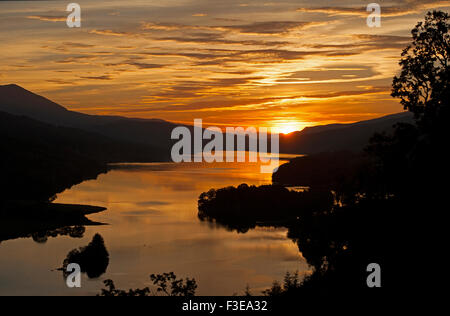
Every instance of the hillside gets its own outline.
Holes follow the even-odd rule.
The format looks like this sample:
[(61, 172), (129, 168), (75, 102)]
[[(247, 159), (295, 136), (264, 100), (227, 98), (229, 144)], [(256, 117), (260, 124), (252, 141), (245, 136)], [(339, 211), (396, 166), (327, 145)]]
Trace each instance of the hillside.
[(97, 133), (112, 138), (119, 139), (125, 141), (138, 142), (147, 145), (168, 148), (170, 144), (170, 134), (172, 130), (176, 125), (162, 120), (154, 119), (138, 119), (115, 116), (110, 116), (90, 115), (68, 110), (62, 106), (46, 98), (33, 93), (15, 84), (0, 86), (0, 111), (16, 115), (22, 115), (39, 121), (58, 126), (77, 128)]
[(394, 124), (401, 122), (413, 123), (413, 115), (409, 112), (404, 112), (383, 117), (371, 120), (363, 121), (351, 124), (335, 124), (319, 126), (307, 128), (300, 132), (295, 132), (288, 135), (280, 135), (280, 152), (284, 153), (311, 154), (323, 152), (348, 150), (353, 151), (361, 151), (367, 144), (372, 135), (377, 132), (391, 131)]
[(107, 163), (114, 162), (142, 162), (168, 160), (160, 149), (138, 144), (117, 141), (98, 134), (77, 129), (62, 127), (57, 127), (28, 118), (0, 112), (0, 170), (2, 174), (0, 181), (0, 187), (2, 194), (2, 200), (9, 199), (28, 199), (45, 200), (71, 186), (87, 179), (94, 178), (99, 174), (107, 171)]
[[(15, 115), (23, 115), (33, 119), (54, 125), (81, 129), (103, 135), (111, 139), (148, 145), (158, 147), (167, 159), (170, 153), (170, 149), (173, 142), (170, 137), (172, 131), (177, 125), (163, 120), (130, 118), (118, 116), (112, 116), (90, 115), (67, 110), (66, 108), (16, 85), (2, 85), (0, 89), (0, 110)], [(412, 115), (408, 113), (399, 113), (375, 119), (349, 124), (333, 124), (306, 128), (300, 132), (295, 132), (288, 135), (280, 135), (280, 153), (309, 154), (324, 152), (346, 150), (357, 151), (362, 149), (375, 132), (389, 131), (396, 122), (413, 122)], [(151, 161), (161, 158), (156, 156)]]

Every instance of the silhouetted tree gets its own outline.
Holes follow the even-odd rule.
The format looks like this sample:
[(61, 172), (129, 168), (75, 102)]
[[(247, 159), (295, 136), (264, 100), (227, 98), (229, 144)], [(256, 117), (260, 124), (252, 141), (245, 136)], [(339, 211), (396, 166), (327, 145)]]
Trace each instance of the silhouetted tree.
[(116, 289), (114, 282), (109, 279), (104, 281), (106, 288), (101, 290), (100, 296), (156, 296), (161, 293), (168, 296), (177, 296), (190, 297), (195, 296), (197, 285), (195, 279), (177, 279), (176, 275), (172, 272), (159, 274), (152, 274), (150, 278), (156, 287), (156, 291), (154, 294), (149, 287), (141, 289), (131, 289), (127, 291), (118, 289)]
[(237, 187), (228, 187), (217, 190), (213, 189), (200, 195), (198, 203), (198, 216), (200, 220), (212, 222), (225, 226), (231, 230), (235, 230), (241, 233), (245, 233), (251, 228), (258, 226), (287, 226), (288, 222), (296, 220), (299, 217), (307, 217), (314, 213), (326, 212), (333, 205), (334, 201), (333, 194), (329, 191), (315, 190), (301, 192), (297, 192), (278, 185), (250, 186), (246, 184), (242, 184)]
[[(402, 106), (415, 115), (417, 126), (409, 124), (398, 124), (395, 128), (393, 135), (379, 134), (373, 137), (367, 151), (373, 159), (378, 171), (378, 180), (371, 183), (381, 183), (386, 189), (383, 193), (418, 197), (420, 193), (424, 196), (424, 190), (428, 190), (428, 194), (436, 193), (440, 189), (435, 179), (447, 169), (446, 154), (446, 144), (450, 135), (448, 125), (450, 118), (449, 106), (450, 100), (449, 74), (450, 54), (450, 21), (448, 13), (440, 11), (427, 12), (424, 22), (419, 22), (412, 31), (412, 43), (403, 51), (400, 63), (402, 68), (399, 76), (395, 76), (393, 82), (392, 96), (400, 98)], [(422, 185), (427, 182), (427, 186)]]
[(444, 117), (448, 118), (449, 97), (450, 89), (449, 85), (450, 31), (449, 14), (441, 11), (428, 12), (425, 18), (425, 22), (419, 22), (411, 32), (413, 39), (412, 44), (404, 49), (400, 63), (402, 69), (400, 75), (394, 77), (393, 83), (392, 96), (400, 98), (404, 108), (414, 113), (419, 122), (420, 126), (426, 130), (432, 129), (435, 124), (442, 122)]
[(284, 290), (282, 286), (278, 281), (274, 281), (271, 287), (271, 288), (268, 289), (263, 291), (262, 294), (266, 296), (281, 296), (284, 292)]
[(294, 294), (301, 289), (303, 283), (304, 282), (300, 280), (298, 270), (294, 273), (286, 272), (282, 286), (278, 281), (274, 281), (272, 285), (269, 289), (263, 291), (262, 294), (266, 296), (277, 296), (290, 295)]
[(72, 250), (67, 256), (63, 263), (63, 272), (66, 273), (66, 267), (72, 263), (76, 263), (80, 265), (81, 271), (87, 274), (89, 278), (97, 278), (104, 274), (109, 264), (109, 254), (105, 246), (104, 240), (100, 234), (96, 234), (93, 238), (91, 242), (86, 246), (81, 248)]
[(168, 296), (187, 296), (185, 297), (195, 296), (195, 292), (197, 288), (197, 285), (195, 279), (188, 279), (190, 278), (182, 279), (177, 279), (176, 275), (172, 272), (168, 273), (163, 273), (162, 275), (158, 275), (152, 274), (150, 277), (152, 281), (157, 287), (157, 292), (161, 292), (166, 294)]
[(247, 283), (247, 285), (244, 292), (244, 296), (249, 297), (253, 296), (251, 292), (251, 289), (249, 285)]
[(119, 289), (116, 289), (115, 285), (113, 280), (109, 279), (108, 279), (104, 281), (104, 284), (106, 288), (101, 290), (101, 293), (96, 296), (115, 297), (136, 297), (149, 296), (151, 295), (151, 291), (148, 287), (141, 289), (131, 289), (127, 291)]

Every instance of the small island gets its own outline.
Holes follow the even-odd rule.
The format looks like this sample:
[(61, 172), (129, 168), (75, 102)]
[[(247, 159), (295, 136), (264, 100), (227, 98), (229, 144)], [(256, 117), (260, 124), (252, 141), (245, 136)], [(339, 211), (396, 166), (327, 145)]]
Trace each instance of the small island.
[(198, 203), (198, 216), (200, 220), (218, 224), (239, 232), (245, 232), (257, 226), (278, 226), (289, 227), (293, 221), (311, 216), (312, 214), (319, 213), (329, 210), (334, 205), (334, 198), (331, 192), (316, 190), (318, 191), (307, 190), (300, 192), (277, 185), (250, 186), (246, 184), (242, 184), (237, 187), (229, 187), (216, 190), (212, 189), (200, 195)]

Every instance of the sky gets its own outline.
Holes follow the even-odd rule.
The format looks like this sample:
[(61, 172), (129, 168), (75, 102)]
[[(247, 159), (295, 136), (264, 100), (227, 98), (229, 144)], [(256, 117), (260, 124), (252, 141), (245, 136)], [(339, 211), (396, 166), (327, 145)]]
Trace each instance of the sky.
[(378, 1), (381, 7), (381, 27), (370, 28), (367, 24), (367, 4), (377, 0), (312, 1), (296, 0), (273, 1), (255, 0), (109, 0), (75, 0), (81, 7), (81, 28), (70, 28), (66, 25), (68, 1), (0, 1), (0, 84), (14, 83), (50, 99), (71, 110), (94, 114), (163, 119), (169, 121), (192, 124), (194, 119), (203, 119), (205, 125), (270, 127), (281, 132), (300, 130), (306, 126), (360, 121), (402, 111), (399, 101), (390, 96), (392, 78), (399, 70), (398, 63), (402, 49), (411, 41), (410, 31), (428, 10), (439, 9), (449, 12), (450, 1), (430, 0), (406, 0)]

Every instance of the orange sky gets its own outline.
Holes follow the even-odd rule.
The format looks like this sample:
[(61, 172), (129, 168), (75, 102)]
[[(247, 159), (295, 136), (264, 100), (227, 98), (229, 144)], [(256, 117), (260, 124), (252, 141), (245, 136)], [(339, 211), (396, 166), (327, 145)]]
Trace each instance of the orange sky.
[(16, 83), (34, 92), (41, 94), (70, 109), (91, 114), (112, 114), (132, 117), (157, 118), (178, 122), (192, 123), (194, 118), (202, 118), (205, 124), (224, 126), (267, 126), (282, 131), (298, 130), (310, 125), (363, 120), (402, 111), (398, 101), (390, 98), (390, 85), (402, 50), (410, 40), (410, 31), (429, 9), (442, 8), (449, 12), (450, 1), (380, 1), (382, 9), (382, 27), (370, 29), (366, 24), (366, 4), (373, 1), (309, 1), (293, 0), (266, 2), (261, 0), (223, 1), (210, 0), (78, 1), (82, 9), (82, 28), (69, 30), (65, 22), (67, 1), (32, 1), (0, 2), (0, 84)]

